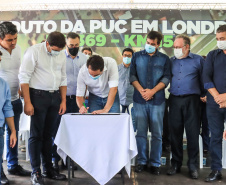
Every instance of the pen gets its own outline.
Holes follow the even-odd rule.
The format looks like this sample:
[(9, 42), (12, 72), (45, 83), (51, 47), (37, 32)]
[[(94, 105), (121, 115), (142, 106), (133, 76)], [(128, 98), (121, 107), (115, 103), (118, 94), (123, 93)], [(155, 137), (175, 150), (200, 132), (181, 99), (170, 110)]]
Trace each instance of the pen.
[[(84, 106), (87, 110), (87, 108), (84, 102), (83, 103)], [(88, 109), (87, 112), (88, 114)]]

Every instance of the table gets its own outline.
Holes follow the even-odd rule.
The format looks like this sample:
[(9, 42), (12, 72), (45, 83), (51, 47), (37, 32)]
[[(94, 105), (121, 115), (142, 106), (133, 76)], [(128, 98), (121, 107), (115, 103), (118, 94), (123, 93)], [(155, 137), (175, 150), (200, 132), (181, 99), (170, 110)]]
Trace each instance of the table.
[(127, 113), (116, 115), (76, 115), (66, 114), (62, 116), (60, 125), (55, 139), (55, 143), (57, 146), (57, 151), (66, 164), (66, 157), (68, 156), (95, 179), (100, 185), (105, 184), (114, 176), (124, 167), (129, 177), (130, 177), (131, 164), (131, 160), (137, 155), (137, 147), (133, 128), (132, 123), (130, 116)]

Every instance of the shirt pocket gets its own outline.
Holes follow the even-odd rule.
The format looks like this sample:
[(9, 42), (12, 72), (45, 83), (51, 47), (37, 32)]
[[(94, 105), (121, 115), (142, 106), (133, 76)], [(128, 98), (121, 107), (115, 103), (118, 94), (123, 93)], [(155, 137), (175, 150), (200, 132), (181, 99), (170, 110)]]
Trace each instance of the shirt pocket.
[(155, 76), (153, 77), (161, 77), (163, 74), (164, 70), (164, 66), (159, 64), (154, 64), (153, 69), (154, 74)]

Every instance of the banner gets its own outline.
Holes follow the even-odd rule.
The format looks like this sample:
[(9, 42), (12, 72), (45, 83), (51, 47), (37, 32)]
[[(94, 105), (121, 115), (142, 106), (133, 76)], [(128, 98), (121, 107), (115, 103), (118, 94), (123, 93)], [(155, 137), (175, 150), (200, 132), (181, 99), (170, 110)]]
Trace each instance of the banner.
[(161, 44), (160, 51), (167, 54), (170, 58), (173, 54), (173, 42), (176, 35), (181, 34), (187, 34), (191, 39), (191, 52), (202, 55), (207, 55), (208, 52), (216, 48), (216, 41), (215, 37), (216, 29), (221, 25), (226, 24), (226, 11), (220, 10), (204, 10), (200, 11), (196, 10), (163, 10), (106, 10), (63, 10), (61, 11), (40, 11), (2, 12), (0, 13), (1, 21), (12, 21), (17, 27), (19, 32), (18, 37), (18, 43), (22, 49), (22, 53), (31, 45), (38, 43), (47, 38), (49, 33), (55, 31), (59, 31), (66, 35), (69, 32), (77, 32), (80, 36), (80, 46), (82, 47), (86, 46), (91, 47), (94, 52), (102, 56), (108, 56), (114, 58), (120, 64), (122, 61), (121, 53), (124, 48), (128, 47), (138, 51), (143, 49), (146, 41), (146, 35), (151, 30), (160, 31), (163, 35), (163, 39)]

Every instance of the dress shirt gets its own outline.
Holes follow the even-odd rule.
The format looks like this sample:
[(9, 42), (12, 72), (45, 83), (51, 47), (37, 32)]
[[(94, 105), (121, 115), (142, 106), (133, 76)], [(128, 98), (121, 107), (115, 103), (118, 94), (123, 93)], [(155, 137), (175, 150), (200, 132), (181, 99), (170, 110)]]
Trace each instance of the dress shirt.
[[(216, 88), (217, 90), (220, 94), (225, 93), (226, 93), (226, 54), (224, 54), (223, 50), (218, 49), (216, 50), (210, 51), (208, 55), (204, 64), (203, 72), (203, 76), (204, 88), (208, 90), (208, 89), (212, 88)], [(216, 104), (212, 96), (208, 91), (207, 93), (207, 103), (210, 104)]]
[(5, 118), (9, 117), (13, 117), (14, 115), (13, 108), (11, 102), (11, 97), (10, 90), (9, 86), (6, 81), (1, 78), (0, 79), (0, 127), (3, 127), (3, 125), (5, 122)]
[[(170, 60), (168, 56), (162, 53), (157, 50), (155, 54), (151, 56), (144, 50), (137, 52), (133, 54), (130, 70), (130, 82), (138, 81), (143, 88), (146, 89), (153, 89), (157, 84), (161, 82), (165, 84), (166, 88), (169, 83), (170, 79)], [(159, 91), (154, 95), (153, 99), (146, 101), (144, 100), (139, 92), (136, 88), (134, 88), (134, 92), (133, 99), (134, 102), (142, 104), (149, 103), (154, 105), (158, 105), (162, 104), (165, 100), (165, 96), (164, 89), (163, 89)]]
[(27, 49), (27, 50), (24, 55), (23, 61), (20, 69), (19, 78), (21, 84), (26, 83), (24, 84), (29, 84), (30, 87), (35, 89), (46, 90), (59, 90), (60, 85), (61, 86), (67, 86), (66, 69), (66, 59), (64, 51), (61, 51), (59, 55), (55, 56), (53, 56), (47, 51), (46, 42), (45, 42), (38, 44), (34, 45)]
[(122, 63), (123, 64), (118, 65), (119, 78), (118, 91), (120, 100), (120, 104), (126, 106), (127, 106), (132, 103), (133, 103), (133, 99), (134, 87), (130, 84), (129, 79), (130, 70), (130, 66), (128, 67), (124, 67), (126, 66)]
[(185, 58), (181, 59), (177, 59), (175, 56), (171, 58), (171, 74), (172, 76), (170, 85), (171, 85), (170, 89), (170, 93), (176, 96), (184, 95), (188, 95), (195, 94), (200, 95), (202, 91), (202, 72), (202, 68), (204, 60), (201, 56), (194, 54), (190, 52), (188, 56)]
[(86, 84), (88, 87), (88, 91), (93, 94), (102, 98), (104, 98), (108, 97), (108, 95), (110, 88), (119, 86), (118, 85), (118, 78), (119, 80), (117, 64), (115, 60), (109, 57), (103, 57), (104, 61), (104, 67), (102, 75), (96, 80), (93, 80), (89, 75), (88, 69), (85, 63), (81, 69), (80, 69), (77, 81), (77, 91), (76, 95), (82, 97), (80, 96), (84, 96), (86, 88)]
[(0, 45), (0, 50), (3, 54), (1, 57), (1, 59), (0, 64), (1, 62), (0, 69), (0, 77), (4, 79), (9, 85), (11, 93), (11, 101), (17, 100), (19, 97), (18, 91), (19, 89), (19, 80), (18, 78), (19, 70), (21, 63), (21, 50), (19, 46), (17, 44), (16, 47), (13, 49), (11, 54), (5, 49), (1, 46)]
[(79, 51), (76, 57), (73, 60), (71, 57), (68, 53), (66, 49), (65, 51), (66, 57), (66, 65), (67, 83), (67, 96), (74, 95), (76, 95), (77, 85), (77, 79), (80, 68), (86, 63), (87, 59), (87, 58), (84, 54)]

